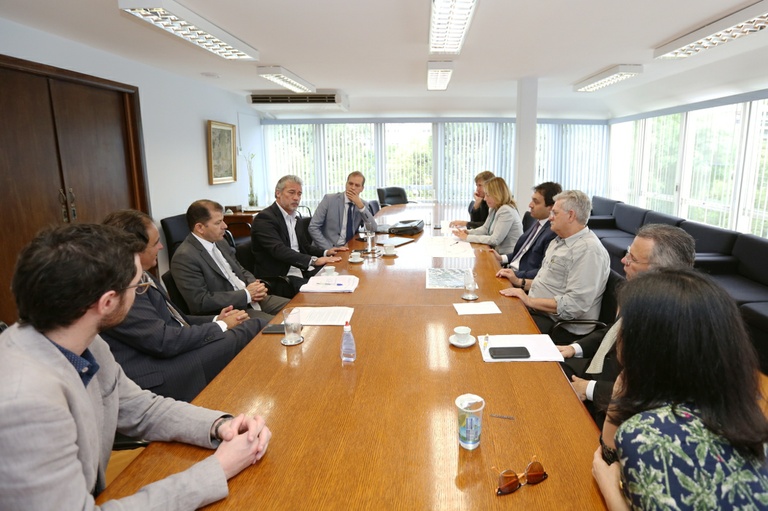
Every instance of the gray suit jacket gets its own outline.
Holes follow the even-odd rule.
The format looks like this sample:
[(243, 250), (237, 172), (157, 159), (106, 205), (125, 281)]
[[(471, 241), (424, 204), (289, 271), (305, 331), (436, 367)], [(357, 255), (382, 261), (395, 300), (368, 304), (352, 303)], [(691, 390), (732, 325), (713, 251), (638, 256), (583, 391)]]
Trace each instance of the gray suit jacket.
[[(251, 313), (252, 309), (248, 308), (247, 295), (244, 290), (235, 290), (217, 264), (194, 235), (190, 233), (175, 252), (171, 262), (171, 271), (176, 284), (192, 314), (217, 314), (225, 307), (232, 305), (236, 308), (246, 310)], [(217, 246), (237, 277), (247, 285), (257, 280), (253, 274), (243, 268), (231, 252), (230, 246), (224, 240), (217, 242)], [(280, 297), (268, 295), (260, 304), (265, 313), (275, 314), (289, 301)]]
[[(0, 336), (0, 494), (0, 509), (5, 511), (54, 509), (79, 510), (95, 509), (93, 494), (98, 494), (104, 488), (104, 471), (109, 459), (116, 430), (128, 436), (163, 441), (178, 441), (209, 448), (214, 447), (210, 439), (210, 427), (223, 412), (208, 410), (154, 395), (141, 389), (127, 378), (100, 337), (95, 337), (89, 348), (100, 368), (86, 388), (74, 367), (48, 339), (31, 327), (15, 324)], [(225, 474), (215, 457), (210, 456), (185, 471), (147, 486), (135, 495), (103, 504), (103, 510), (194, 509), (225, 497), (228, 492)]]
[(167, 303), (168, 297), (151, 274), (157, 287), (150, 287), (145, 294), (136, 295), (134, 304), (121, 324), (101, 333), (102, 338), (108, 343), (115, 358), (128, 376), (141, 387), (163, 396), (185, 401), (190, 401), (255, 337), (265, 324), (259, 319), (253, 318), (227, 331), (222, 331), (219, 325), (212, 322), (213, 316), (187, 316), (175, 309), (190, 326), (182, 326), (169, 311)]
[[(341, 234), (341, 230), (346, 208), (346, 197), (344, 192), (326, 194), (323, 198), (311, 220), (309, 227), (309, 232), (315, 245), (325, 250), (336, 246)], [(360, 225), (365, 224), (367, 230), (375, 231), (376, 225), (372, 212), (368, 203), (364, 201), (364, 208), (362, 212), (355, 207), (353, 209), (353, 230), (355, 235)]]

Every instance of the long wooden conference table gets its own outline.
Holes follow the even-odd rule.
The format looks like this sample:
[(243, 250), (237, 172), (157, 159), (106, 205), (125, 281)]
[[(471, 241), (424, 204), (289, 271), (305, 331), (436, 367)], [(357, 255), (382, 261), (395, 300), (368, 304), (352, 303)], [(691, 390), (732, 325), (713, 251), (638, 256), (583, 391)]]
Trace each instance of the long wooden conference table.
[[(205, 508), (218, 510), (379, 509), (568, 509), (581, 510), (606, 509), (591, 473), (591, 461), (600, 434), (556, 362), (483, 363), (478, 345), (460, 350), (447, 342), (455, 326), (468, 325), (474, 334), (539, 333), (521, 301), (504, 297), (497, 292), (509, 284), (494, 277), (499, 266), (485, 246), (473, 245), (476, 258), (429, 258), (428, 238), (443, 234), (428, 224), (415, 242), (398, 247), (397, 257), (380, 257), (357, 264), (348, 263), (348, 252), (336, 266), (339, 273), (359, 276), (361, 282), (355, 293), (299, 293), (290, 306), (346, 305), (355, 308), (351, 323), (357, 346), (357, 361), (342, 366), (340, 352), (341, 326), (304, 326), (304, 343), (288, 347), (280, 344), (281, 335), (259, 334), (193, 402), (198, 405), (236, 413), (261, 414), (274, 434), (265, 458), (229, 481), (230, 496)], [(155, 442), (145, 449), (99, 497), (98, 502), (133, 494), (147, 484), (177, 472), (212, 454), (210, 450), (180, 444)], [(494, 300), (503, 314), (459, 316), (451, 304), (462, 302), (460, 289), (425, 289), (425, 274), (428, 267), (472, 268), (477, 274), (479, 300)], [(459, 447), (455, 397), (469, 392), (485, 398), (480, 446), (471, 452)], [(509, 468), (521, 474), (534, 454), (550, 476), (541, 484), (524, 486), (510, 495), (495, 496), (499, 471)], [(442, 213), (440, 206), (406, 205), (385, 207), (376, 218), (381, 224), (419, 217), (428, 210), (438, 224)], [(363, 248), (363, 242), (353, 241), (350, 248)]]

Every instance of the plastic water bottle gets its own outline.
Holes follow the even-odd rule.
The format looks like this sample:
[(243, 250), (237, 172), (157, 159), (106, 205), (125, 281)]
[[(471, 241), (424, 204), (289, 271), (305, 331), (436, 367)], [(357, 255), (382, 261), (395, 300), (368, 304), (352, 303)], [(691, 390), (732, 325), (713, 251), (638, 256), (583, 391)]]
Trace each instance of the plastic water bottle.
[(354, 362), (356, 359), (356, 347), (354, 338), (348, 320), (343, 328), (343, 332), (341, 344), (341, 358), (343, 362)]

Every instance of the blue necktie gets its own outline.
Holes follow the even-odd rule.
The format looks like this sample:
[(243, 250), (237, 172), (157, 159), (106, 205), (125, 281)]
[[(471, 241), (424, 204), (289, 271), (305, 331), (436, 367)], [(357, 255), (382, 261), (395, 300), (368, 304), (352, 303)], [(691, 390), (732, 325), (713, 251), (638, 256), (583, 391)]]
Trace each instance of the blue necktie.
[(348, 204), (347, 216), (346, 233), (346, 241), (349, 242), (354, 235), (353, 215), (354, 211), (354, 203), (350, 202)]

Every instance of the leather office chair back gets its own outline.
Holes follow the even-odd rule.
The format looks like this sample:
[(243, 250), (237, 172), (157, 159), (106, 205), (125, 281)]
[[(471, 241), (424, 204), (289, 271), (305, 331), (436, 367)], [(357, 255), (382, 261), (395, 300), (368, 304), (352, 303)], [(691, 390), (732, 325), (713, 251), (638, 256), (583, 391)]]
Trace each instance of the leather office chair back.
[(550, 336), (557, 328), (563, 328), (566, 324), (577, 325), (594, 325), (597, 327), (602, 328), (615, 322), (618, 309), (618, 291), (621, 285), (627, 280), (614, 270), (610, 270), (604, 293), (601, 302), (601, 309), (597, 320), (580, 320), (578, 319), (557, 321), (552, 327), (550, 331)]
[(177, 248), (184, 240), (190, 232), (187, 222), (185, 213), (161, 219), (161, 223), (166, 239), (166, 249), (168, 252), (168, 259), (171, 260)]
[(4, 322), (0, 321), (0, 333), (7, 329), (8, 327), (8, 325)]
[(530, 212), (531, 211), (526, 211), (523, 216), (522, 221), (523, 229), (526, 230), (530, 228), (533, 224), (537, 222), (537, 220), (533, 218)]
[(368, 205), (371, 212), (374, 215), (380, 211), (381, 207), (380, 203), (379, 201), (374, 199), (375, 200), (368, 201)]
[(176, 284), (170, 271), (168, 271), (162, 275), (162, 279), (171, 301), (185, 314), (190, 314), (189, 309)]
[(407, 194), (404, 188), (398, 187), (387, 187), (383, 188), (377, 188), (377, 192), (381, 208), (389, 205), (404, 204), (408, 202)]

